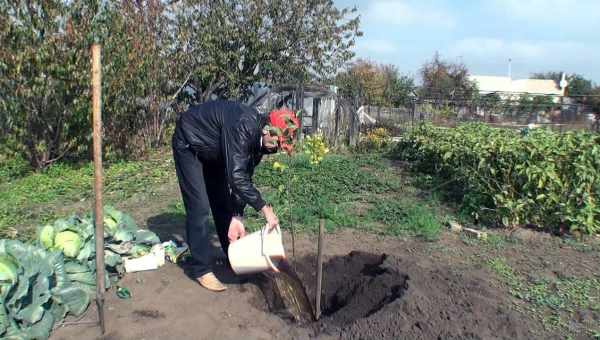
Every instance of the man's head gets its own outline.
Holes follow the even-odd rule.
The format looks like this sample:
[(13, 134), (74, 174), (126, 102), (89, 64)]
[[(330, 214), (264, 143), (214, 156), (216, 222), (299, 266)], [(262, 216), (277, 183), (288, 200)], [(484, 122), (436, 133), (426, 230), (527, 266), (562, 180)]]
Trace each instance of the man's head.
[(285, 150), (289, 155), (293, 151), (293, 147), (295, 140), (295, 132), (299, 126), (299, 122), (294, 112), (284, 108), (282, 109), (272, 111), (269, 115), (267, 124), (263, 130), (263, 138), (262, 147), (269, 152), (276, 152), (279, 148)]

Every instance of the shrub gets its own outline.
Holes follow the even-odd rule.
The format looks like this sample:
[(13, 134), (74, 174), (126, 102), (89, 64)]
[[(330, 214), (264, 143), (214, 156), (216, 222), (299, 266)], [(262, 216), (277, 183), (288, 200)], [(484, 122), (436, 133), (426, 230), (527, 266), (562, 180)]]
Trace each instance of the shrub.
[(358, 152), (375, 151), (379, 151), (387, 147), (391, 144), (392, 140), (389, 131), (385, 128), (379, 127), (371, 130), (367, 132), (366, 136), (360, 142), (358, 146)]
[(493, 209), (496, 223), (506, 226), (533, 225), (555, 231), (567, 227), (572, 231), (579, 231), (591, 234), (600, 232), (600, 206), (597, 201), (600, 191), (600, 135), (586, 132), (568, 132), (562, 134), (538, 128), (523, 136), (516, 131), (492, 128), (482, 124), (465, 124), (451, 129), (423, 125), (404, 135), (394, 151), (394, 156), (414, 162), (414, 169), (453, 182), (454, 188), (472, 213)]

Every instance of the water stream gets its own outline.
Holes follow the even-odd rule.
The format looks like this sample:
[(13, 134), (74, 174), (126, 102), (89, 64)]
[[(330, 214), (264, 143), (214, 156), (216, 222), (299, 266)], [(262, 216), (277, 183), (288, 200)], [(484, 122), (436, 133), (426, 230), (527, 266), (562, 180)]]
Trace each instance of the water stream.
[(258, 284), (265, 296), (270, 310), (284, 318), (300, 323), (306, 323), (315, 321), (314, 310), (302, 281), (286, 259), (277, 262), (280, 273), (267, 272), (262, 274), (263, 278)]

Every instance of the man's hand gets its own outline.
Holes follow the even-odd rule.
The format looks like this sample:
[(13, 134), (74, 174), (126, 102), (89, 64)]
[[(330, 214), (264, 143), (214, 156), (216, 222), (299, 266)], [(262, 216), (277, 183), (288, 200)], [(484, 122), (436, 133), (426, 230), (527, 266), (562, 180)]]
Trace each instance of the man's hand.
[(268, 205), (265, 205), (261, 210), (264, 215), (267, 222), (268, 230), (270, 231), (279, 225), (278, 217), (274, 214), (272, 206)]
[(228, 237), (230, 242), (234, 242), (240, 238), (244, 237), (245, 235), (245, 229), (242, 218), (237, 216), (232, 218), (230, 224), (228, 232)]

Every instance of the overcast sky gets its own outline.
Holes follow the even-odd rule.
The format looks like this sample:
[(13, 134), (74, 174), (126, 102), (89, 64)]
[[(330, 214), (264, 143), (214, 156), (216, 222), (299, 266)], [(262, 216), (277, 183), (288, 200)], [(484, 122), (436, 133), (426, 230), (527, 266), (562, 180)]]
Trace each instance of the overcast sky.
[(600, 0), (487, 0), (483, 1), (467, 0), (334, 0), (338, 7), (357, 7), (361, 17), (361, 28), (364, 34), (357, 42), (356, 51), (358, 57), (367, 58), (378, 62), (395, 64), (402, 73), (415, 76), (420, 66), (438, 51), (445, 60), (465, 62), (472, 75), (508, 75), (508, 58), (512, 59), (512, 78), (528, 77), (532, 72), (563, 71), (570, 73), (579, 73), (600, 85)]

